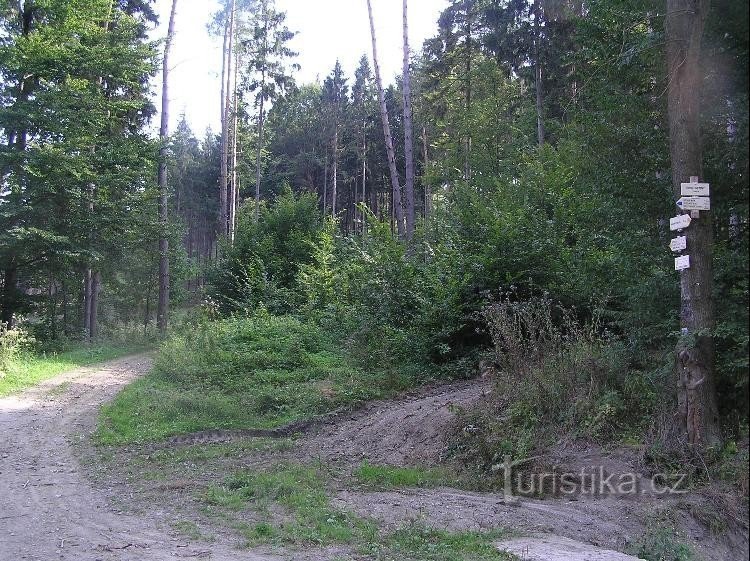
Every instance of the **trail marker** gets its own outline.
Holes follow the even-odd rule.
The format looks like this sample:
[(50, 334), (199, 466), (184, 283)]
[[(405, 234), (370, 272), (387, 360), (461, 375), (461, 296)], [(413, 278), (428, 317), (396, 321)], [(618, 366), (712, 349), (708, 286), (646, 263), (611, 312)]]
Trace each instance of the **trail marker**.
[(680, 271), (685, 270), (690, 268), (690, 255), (685, 255), (681, 256), (675, 258), (675, 270)]
[(710, 210), (710, 198), (701, 196), (683, 196), (676, 202), (677, 206), (683, 210), (696, 210), (700, 211), (702, 210), (706, 211)]
[(670, 231), (676, 231), (683, 230), (689, 227), (691, 222), (691, 218), (690, 215), (684, 214), (671, 218), (670, 219)]
[(708, 197), (710, 194), (710, 184), (706, 183), (690, 182), (692, 183), (681, 183), (681, 196), (697, 196)]
[(670, 245), (670, 249), (674, 252), (681, 252), (687, 248), (687, 240), (686, 236), (680, 236), (671, 240)]

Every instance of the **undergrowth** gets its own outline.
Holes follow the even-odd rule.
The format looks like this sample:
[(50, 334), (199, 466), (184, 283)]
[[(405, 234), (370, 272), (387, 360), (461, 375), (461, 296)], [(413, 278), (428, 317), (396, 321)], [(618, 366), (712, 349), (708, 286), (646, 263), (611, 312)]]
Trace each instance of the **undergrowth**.
[(162, 439), (171, 435), (211, 429), (271, 428), (357, 404), (363, 401), (388, 396), (412, 386), (415, 382), (406, 376), (383, 376), (376, 370), (359, 368), (322, 329), (289, 316), (276, 316), (260, 311), (251, 317), (221, 320), (195, 326), (168, 340), (159, 352), (152, 373), (127, 388), (109, 405), (103, 408), (97, 437), (102, 444), (118, 444)]

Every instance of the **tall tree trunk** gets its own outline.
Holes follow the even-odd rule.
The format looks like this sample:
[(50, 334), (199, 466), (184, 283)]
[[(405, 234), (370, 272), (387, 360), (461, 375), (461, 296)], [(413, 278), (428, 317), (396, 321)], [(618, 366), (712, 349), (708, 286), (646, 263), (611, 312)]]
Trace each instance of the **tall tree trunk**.
[[(467, 122), (470, 118), (472, 105), (472, 99), (473, 45), (473, 37), (472, 4), (467, 2), (465, 27), (466, 45), (465, 74), (465, 108)], [(470, 127), (468, 121), (466, 135), (464, 139), (464, 180), (470, 183), (472, 174), (471, 163), (472, 137), (469, 131)]]
[(157, 315), (157, 325), (162, 334), (167, 333), (170, 291), (169, 250), (168, 229), (169, 225), (168, 208), (167, 158), (169, 127), (169, 90), (168, 86), (169, 76), (169, 59), (173, 41), (176, 10), (178, 0), (172, 0), (172, 4), (164, 52), (162, 74), (163, 79), (162, 90), (162, 100), (160, 130), (160, 141), (161, 145), (159, 157), (158, 182), (160, 194), (159, 201), (159, 219), (161, 232), (159, 242), (159, 293)]
[(231, 191), (228, 196), (229, 204), (229, 235), (231, 243), (234, 244), (236, 225), (236, 220), (238, 204), (238, 182), (237, 161), (239, 113), (238, 108), (238, 79), (239, 57), (239, 50), (235, 55), (232, 110), (233, 115), (231, 163)]
[(224, 63), (222, 87), (222, 125), (220, 175), (220, 199), (219, 236), (226, 236), (228, 232), (228, 225), (229, 213), (228, 204), (229, 172), (228, 168), (229, 146), (229, 125), (231, 98), (232, 56), (234, 48), (234, 24), (236, 0), (232, 0), (230, 11), (225, 24), (224, 55)]
[(91, 278), (90, 306), (89, 329), (89, 340), (92, 341), (98, 336), (98, 305), (101, 282), (101, 274), (98, 270), (92, 273)]
[[(689, 444), (701, 448), (718, 444), (721, 438), (715, 384), (713, 339), (714, 315), (712, 258), (713, 244), (713, 230), (710, 212), (702, 212), (686, 231), (690, 268), (680, 273), (682, 338), (676, 350), (678, 375), (678, 402), (681, 427)], [(700, 123), (701, 86), (702, 80), (701, 57), (701, 43), (710, 0), (667, 0), (666, 32), (668, 81), (668, 106), (673, 189), (676, 198), (681, 197), (681, 183), (702, 175), (702, 153)]]
[(534, 33), (535, 79), (536, 110), (537, 116), (537, 127), (538, 143), (541, 147), (545, 142), (545, 132), (543, 112), (543, 108), (544, 100), (542, 79), (543, 81), (542, 67), (540, 59), (541, 25), (541, 11), (540, 0), (535, 0), (533, 5), (534, 15)]
[(324, 170), (323, 202), (322, 207), (323, 216), (325, 217), (327, 213), (327, 206), (328, 174), (328, 150), (326, 149), (325, 157)]
[(335, 123), (334, 128), (334, 133), (332, 145), (333, 154), (332, 165), (332, 215), (335, 219), (337, 212), (338, 182), (338, 123)]
[(84, 271), (82, 308), (83, 314), (83, 328), (86, 339), (90, 339), (90, 329), (91, 307), (91, 297), (92, 271), (89, 265)]
[(389, 168), (393, 197), (393, 213), (397, 226), (398, 236), (403, 239), (405, 236), (404, 213), (401, 192), (401, 187), (396, 164), (396, 159), (389, 119), (382, 82), (377, 52), (377, 46), (374, 20), (372, 10), (371, 0), (367, 0), (367, 4), (370, 24), (372, 43), (374, 70), (379, 101)]
[(262, 155), (264, 132), (264, 96), (263, 89), (265, 86), (265, 73), (263, 76), (263, 82), (259, 104), (258, 127), (258, 141), (256, 157), (256, 175), (255, 198), (255, 208), (254, 215), (256, 224), (259, 221), (261, 196), (260, 195), (262, 175)]
[(411, 76), (408, 25), (408, 0), (403, 0), (403, 85), (405, 161), (406, 181), (405, 189), (406, 201), (406, 236), (409, 241), (413, 239), (415, 228), (415, 211), (414, 188), (415, 178), (413, 144), (412, 102), (411, 97)]

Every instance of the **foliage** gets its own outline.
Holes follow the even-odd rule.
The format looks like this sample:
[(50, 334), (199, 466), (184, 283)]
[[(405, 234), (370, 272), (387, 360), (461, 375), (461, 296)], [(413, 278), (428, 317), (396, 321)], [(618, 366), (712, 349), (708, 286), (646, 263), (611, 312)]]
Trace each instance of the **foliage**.
[(159, 440), (172, 435), (214, 429), (271, 428), (319, 415), (366, 400), (391, 395), (395, 388), (374, 372), (359, 370), (322, 329), (289, 316), (273, 316), (263, 310), (250, 317), (203, 323), (172, 336), (163, 346), (156, 359), (153, 372), (125, 389), (112, 404), (103, 407), (97, 439), (106, 444)]

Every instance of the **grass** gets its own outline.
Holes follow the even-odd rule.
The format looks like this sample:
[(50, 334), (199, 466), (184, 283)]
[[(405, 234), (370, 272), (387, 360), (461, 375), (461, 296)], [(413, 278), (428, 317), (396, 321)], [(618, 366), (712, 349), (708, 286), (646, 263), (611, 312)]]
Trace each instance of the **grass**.
[(384, 465), (373, 465), (365, 461), (352, 473), (358, 483), (367, 487), (379, 489), (418, 488), (433, 488), (443, 486), (447, 486), (459, 488), (476, 487), (470, 482), (444, 468), (407, 467)]
[(222, 520), (240, 532), (247, 541), (247, 546), (266, 545), (313, 546), (350, 545), (369, 558), (382, 561), (510, 561), (516, 558), (511, 555), (498, 551), (493, 542), (509, 535), (503, 530), (484, 532), (450, 532), (431, 528), (419, 523), (412, 523), (391, 532), (381, 531), (374, 522), (335, 508), (330, 501), (326, 487), (328, 474), (324, 466), (307, 466), (295, 464), (282, 464), (266, 471), (244, 471), (229, 477), (223, 485), (210, 487), (202, 497), (213, 517)]
[(97, 433), (97, 441), (108, 446), (155, 441), (177, 434), (213, 429), (272, 428), (368, 400), (388, 395), (397, 389), (376, 374), (359, 369), (321, 330), (290, 317), (278, 317), (262, 314), (251, 318), (225, 320), (187, 330), (181, 335), (173, 337), (162, 348), (156, 360), (153, 372), (128, 387), (109, 405), (103, 408)]
[(0, 376), (0, 398), (21, 391), (60, 374), (73, 369), (113, 359), (141, 350), (141, 347), (106, 345), (98, 345), (96, 346), (78, 348), (62, 352), (36, 355), (26, 352), (10, 360), (6, 367), (4, 375)]

